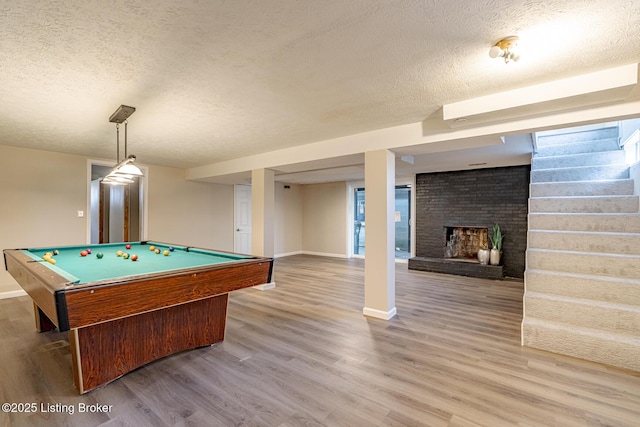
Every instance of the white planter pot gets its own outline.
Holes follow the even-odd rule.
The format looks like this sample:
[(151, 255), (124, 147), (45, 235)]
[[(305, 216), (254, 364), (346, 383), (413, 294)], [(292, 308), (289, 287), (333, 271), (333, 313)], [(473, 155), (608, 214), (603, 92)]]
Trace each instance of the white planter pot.
[(480, 264), (485, 265), (489, 264), (490, 258), (490, 250), (488, 249), (479, 249), (478, 252), (477, 256), (480, 263)]
[(495, 247), (491, 249), (490, 254), (490, 264), (493, 265), (499, 265), (501, 255), (497, 248), (495, 248)]

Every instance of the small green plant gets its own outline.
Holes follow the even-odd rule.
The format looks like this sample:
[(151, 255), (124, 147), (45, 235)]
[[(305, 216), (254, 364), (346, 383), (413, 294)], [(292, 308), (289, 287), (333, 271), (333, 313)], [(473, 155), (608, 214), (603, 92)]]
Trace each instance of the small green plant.
[(492, 236), (490, 236), (491, 243), (494, 248), (501, 252), (502, 250), (502, 243), (504, 236), (501, 231), (499, 224), (496, 223), (493, 228), (492, 232)]

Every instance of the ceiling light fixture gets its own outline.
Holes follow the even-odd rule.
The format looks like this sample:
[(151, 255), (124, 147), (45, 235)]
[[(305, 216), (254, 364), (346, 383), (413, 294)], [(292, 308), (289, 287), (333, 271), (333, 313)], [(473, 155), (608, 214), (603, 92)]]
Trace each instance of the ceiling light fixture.
[[(107, 176), (101, 182), (113, 185), (125, 185), (136, 182), (132, 179), (137, 176), (143, 176), (143, 172), (134, 164), (136, 157), (135, 155), (128, 155), (127, 150), (127, 118), (137, 110), (133, 107), (122, 105), (109, 117), (109, 122), (116, 123), (117, 154), (116, 159), (118, 163), (112, 168)], [(120, 161), (120, 150), (119, 127), (122, 122), (125, 126), (124, 145), (124, 159)]]
[(517, 49), (518, 45), (519, 37), (517, 36), (511, 36), (503, 39), (499, 41), (490, 49), (489, 54), (490, 58), (497, 58), (499, 57), (504, 58), (504, 62), (508, 63), (511, 61), (517, 62), (520, 58), (520, 55)]

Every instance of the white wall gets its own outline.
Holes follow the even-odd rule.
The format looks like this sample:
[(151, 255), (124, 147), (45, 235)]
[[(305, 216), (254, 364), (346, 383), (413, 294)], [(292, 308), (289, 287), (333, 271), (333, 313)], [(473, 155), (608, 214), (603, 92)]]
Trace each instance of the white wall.
[(634, 179), (634, 194), (636, 195), (640, 195), (640, 163), (636, 163), (635, 165), (631, 166), (630, 171), (630, 178)]
[(347, 209), (346, 202), (347, 182), (335, 182), (333, 183), (305, 185), (302, 190), (302, 206), (303, 218), (302, 235), (303, 251), (314, 254), (347, 257), (347, 232), (346, 215)]

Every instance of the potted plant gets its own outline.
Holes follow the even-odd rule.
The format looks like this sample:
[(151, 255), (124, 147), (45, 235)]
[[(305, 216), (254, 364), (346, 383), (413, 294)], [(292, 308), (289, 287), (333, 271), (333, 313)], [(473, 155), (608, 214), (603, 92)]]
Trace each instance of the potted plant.
[(500, 263), (500, 259), (502, 251), (502, 243), (504, 236), (501, 231), (499, 224), (496, 223), (493, 228), (492, 235), (490, 238), (492, 246), (490, 257), (490, 265), (497, 265)]

